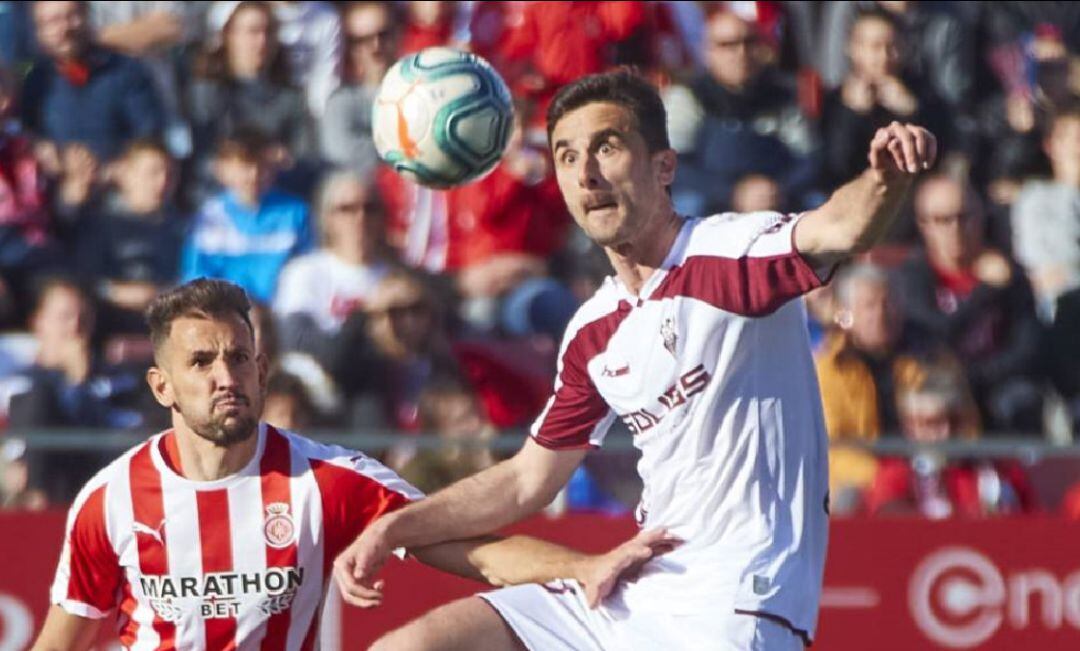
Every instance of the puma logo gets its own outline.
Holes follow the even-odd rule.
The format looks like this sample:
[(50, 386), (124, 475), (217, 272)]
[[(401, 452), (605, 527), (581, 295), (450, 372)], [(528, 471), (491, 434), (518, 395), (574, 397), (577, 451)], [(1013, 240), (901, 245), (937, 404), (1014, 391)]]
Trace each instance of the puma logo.
[(159, 544), (164, 545), (164, 533), (163, 528), (165, 524), (165, 519), (163, 518), (157, 527), (153, 528), (143, 523), (137, 521), (133, 521), (132, 528), (133, 533), (142, 533), (150, 536), (156, 540)]

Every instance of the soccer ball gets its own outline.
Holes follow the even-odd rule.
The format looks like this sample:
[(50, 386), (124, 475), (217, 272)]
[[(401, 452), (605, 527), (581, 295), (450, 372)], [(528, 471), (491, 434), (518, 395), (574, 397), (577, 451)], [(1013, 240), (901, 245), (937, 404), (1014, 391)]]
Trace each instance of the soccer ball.
[(510, 92), (498, 73), (483, 59), (473, 54), (442, 47), (433, 47), (400, 59), (386, 73), (374, 103), (372, 119), (374, 142), (380, 157), (402, 175), (428, 187), (445, 188), (466, 183), (482, 177), (497, 165), (511, 133), (513, 118)]

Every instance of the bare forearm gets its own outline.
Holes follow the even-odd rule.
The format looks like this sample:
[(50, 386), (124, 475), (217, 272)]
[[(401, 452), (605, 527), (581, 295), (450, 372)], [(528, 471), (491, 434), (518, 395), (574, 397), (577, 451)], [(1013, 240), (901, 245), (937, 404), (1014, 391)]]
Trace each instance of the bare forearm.
[(851, 255), (867, 251), (882, 240), (895, 221), (911, 186), (911, 177), (901, 176), (887, 178), (885, 174), (868, 169), (858, 177), (836, 190), (825, 205), (806, 218), (818, 221), (813, 236), (797, 242), (800, 251), (828, 262), (835, 262)]
[(458, 540), (488, 534), (529, 515), (545, 505), (522, 489), (513, 460), (505, 461), (455, 484), (400, 511), (392, 513), (377, 521), (376, 525), (384, 528), (386, 539), (395, 547), (415, 548), (450, 540)]
[(411, 550), (413, 554), (424, 563), (440, 570), (500, 587), (528, 583), (543, 583), (562, 578), (573, 578), (581, 580), (579, 569), (587, 555), (565, 547), (527, 536), (514, 536), (509, 538), (490, 537), (445, 543)]

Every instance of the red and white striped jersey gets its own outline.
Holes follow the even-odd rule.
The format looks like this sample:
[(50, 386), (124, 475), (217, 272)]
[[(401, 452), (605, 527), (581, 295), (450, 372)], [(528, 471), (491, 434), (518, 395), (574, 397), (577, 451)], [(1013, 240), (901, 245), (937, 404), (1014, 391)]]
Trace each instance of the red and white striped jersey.
[(255, 456), (242, 471), (220, 480), (199, 482), (178, 475), (166, 460), (174, 436), (169, 430), (130, 450), (101, 471), (83, 488), (70, 510), (63, 551), (51, 593), (52, 602), (80, 617), (102, 618), (118, 607), (120, 644), (129, 649), (314, 649), (318, 618), (334, 558), (372, 521), (422, 495), (379, 463), (359, 453), (324, 445), (261, 423)]
[(637, 581), (623, 586), (618, 595), (632, 614), (635, 610), (696, 613), (725, 606), (779, 615), (812, 636), (815, 625), (827, 541), (827, 442), (802, 301), (791, 300), (823, 283), (792, 242), (797, 217), (767, 212), (686, 220), (667, 258), (635, 296), (612, 277), (581, 307), (569, 325), (561, 349), (555, 392), (531, 430), (537, 443), (556, 450), (599, 446), (617, 418), (627, 424), (642, 455), (637, 467), (645, 485), (638, 517), (645, 527), (665, 527), (686, 541), (678, 549), (651, 562)]

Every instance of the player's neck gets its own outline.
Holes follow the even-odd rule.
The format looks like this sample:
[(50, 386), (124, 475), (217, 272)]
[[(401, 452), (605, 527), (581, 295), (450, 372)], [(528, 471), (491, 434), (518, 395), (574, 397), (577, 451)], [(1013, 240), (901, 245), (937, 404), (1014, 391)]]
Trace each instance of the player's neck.
[(664, 215), (653, 220), (633, 241), (611, 247), (606, 247), (605, 250), (618, 278), (631, 294), (638, 295), (647, 281), (666, 259), (681, 229), (682, 218), (669, 207)]
[(259, 437), (255, 433), (247, 439), (227, 446), (220, 446), (199, 436), (180, 422), (174, 428), (175, 451), (179, 457), (172, 459), (174, 469), (178, 474), (192, 481), (212, 481), (224, 478), (239, 472), (250, 462), (256, 451)]

